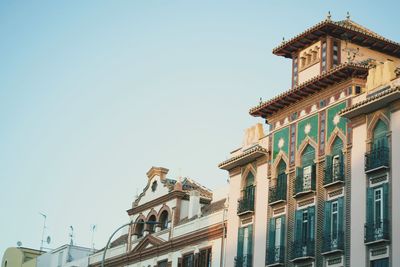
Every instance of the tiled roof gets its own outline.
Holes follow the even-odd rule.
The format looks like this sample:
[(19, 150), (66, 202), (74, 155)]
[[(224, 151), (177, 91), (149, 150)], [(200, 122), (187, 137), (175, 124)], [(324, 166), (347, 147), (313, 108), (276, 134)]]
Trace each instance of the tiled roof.
[(378, 100), (385, 98), (391, 95), (398, 95), (394, 98), (388, 99), (391, 100), (395, 100), (399, 98), (400, 88), (400, 86), (395, 87), (389, 88), (378, 93), (372, 95), (368, 97), (364, 100), (354, 104), (344, 109), (338, 113), (338, 115), (350, 118), (360, 114), (354, 112), (358, 109)]
[(231, 158), (220, 163), (218, 166), (221, 169), (229, 170), (236, 166), (236, 162), (240, 164), (247, 161), (244, 160), (247, 158), (252, 158), (251, 156), (259, 157), (257, 156), (259, 156), (267, 153), (267, 149), (264, 148), (259, 145), (255, 145), (255, 146), (250, 148), (246, 150), (241, 154), (237, 156)]
[(330, 35), (337, 38), (350, 40), (352, 42), (360, 45), (369, 47), (372, 49), (384, 52), (400, 58), (400, 44), (384, 37), (364, 27), (349, 19), (338, 21), (333, 21), (329, 18), (320, 22), (294, 37), (289, 40), (284, 42), (273, 50), (274, 54), (291, 58), (293, 53), (319, 40), (319, 38), (326, 35)]
[(365, 76), (368, 74), (368, 66), (358, 63), (345, 63), (339, 65), (324, 73), (308, 80), (297, 86), (282, 93), (277, 96), (250, 109), (249, 113), (253, 116), (260, 116), (265, 118), (281, 109), (290, 105), (322, 89), (344, 80), (355, 74)]

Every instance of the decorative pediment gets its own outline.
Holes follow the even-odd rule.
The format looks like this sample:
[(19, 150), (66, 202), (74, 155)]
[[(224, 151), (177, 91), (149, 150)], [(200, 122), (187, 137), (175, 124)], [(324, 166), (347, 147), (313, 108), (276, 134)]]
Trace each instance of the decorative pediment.
[(131, 252), (132, 253), (136, 253), (150, 248), (155, 246), (159, 246), (166, 242), (152, 235), (147, 235), (139, 242)]

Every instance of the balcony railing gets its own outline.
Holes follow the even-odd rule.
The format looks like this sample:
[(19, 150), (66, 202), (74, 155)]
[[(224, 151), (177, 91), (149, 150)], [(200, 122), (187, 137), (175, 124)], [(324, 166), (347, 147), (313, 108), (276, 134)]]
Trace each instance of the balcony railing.
[(304, 241), (303, 240), (295, 241), (292, 244), (292, 250), (293, 248), (292, 255), (292, 260), (297, 260), (301, 258), (307, 258), (314, 257), (315, 255), (315, 240), (313, 239), (308, 239)]
[(266, 265), (278, 264), (279, 263), (284, 264), (285, 248), (284, 246), (276, 246), (278, 247), (272, 246), (274, 247), (270, 247), (267, 252), (267, 260)]
[(385, 241), (389, 240), (389, 221), (387, 220), (382, 220), (378, 222), (367, 223), (365, 224), (364, 233), (364, 239), (365, 243), (370, 243), (380, 241)]
[(298, 176), (297, 175), (295, 182), (295, 190), (294, 194), (297, 195), (311, 191), (315, 191), (315, 177), (311, 176), (306, 178), (302, 175)]
[(253, 186), (249, 186), (245, 188), (242, 193), (243, 197), (238, 201), (238, 204), (237, 213), (240, 214), (254, 211), (254, 197), (255, 187)]
[(269, 203), (272, 203), (282, 201), (286, 201), (287, 189), (286, 174), (280, 174), (277, 179), (277, 185), (269, 188)]
[(323, 242), (322, 247), (322, 253), (326, 253), (324, 254), (331, 252), (339, 251), (344, 249), (344, 235), (343, 231), (339, 231), (336, 235), (328, 234), (324, 234), (322, 242)]
[(324, 171), (325, 172), (324, 181), (324, 185), (326, 185), (338, 182), (344, 182), (344, 172), (343, 163), (338, 163), (340, 162), (336, 163), (332, 163), (328, 165)]
[(247, 254), (243, 256), (239, 256), (235, 257), (235, 267), (252, 267), (252, 254)]
[(365, 172), (369, 172), (376, 169), (385, 168), (389, 168), (389, 148), (385, 147), (380, 147), (378, 148), (372, 149), (370, 152), (365, 154)]

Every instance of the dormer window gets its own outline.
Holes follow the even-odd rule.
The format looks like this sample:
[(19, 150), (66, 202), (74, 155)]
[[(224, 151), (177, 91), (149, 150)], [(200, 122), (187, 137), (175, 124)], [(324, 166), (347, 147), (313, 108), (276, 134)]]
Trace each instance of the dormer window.
[(154, 181), (152, 184), (151, 188), (152, 192), (155, 192), (157, 188), (158, 184), (157, 181)]

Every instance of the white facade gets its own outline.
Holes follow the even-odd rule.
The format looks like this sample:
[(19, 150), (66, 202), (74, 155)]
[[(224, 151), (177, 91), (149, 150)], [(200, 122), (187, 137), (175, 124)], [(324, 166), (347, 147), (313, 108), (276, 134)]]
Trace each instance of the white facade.
[[(106, 266), (146, 266), (179, 266), (190, 262), (198, 264), (198, 266), (223, 266), (223, 252), (225, 244), (224, 231), (226, 231), (226, 204), (227, 188), (222, 188), (214, 193), (189, 178), (183, 178), (178, 181), (166, 178), (168, 169), (152, 167), (147, 174), (148, 178), (147, 185), (140, 196), (136, 199), (128, 212), (130, 219), (134, 223), (127, 234), (116, 239), (106, 253)], [(89, 262), (90, 266), (100, 266), (103, 255), (103, 250), (90, 257)], [(141, 224), (150, 221), (156, 221), (160, 224), (154, 226)]]
[(71, 245), (65, 245), (44, 254), (43, 254), (37, 258), (37, 267), (88, 267), (89, 256), (93, 253), (93, 249), (82, 247)]

